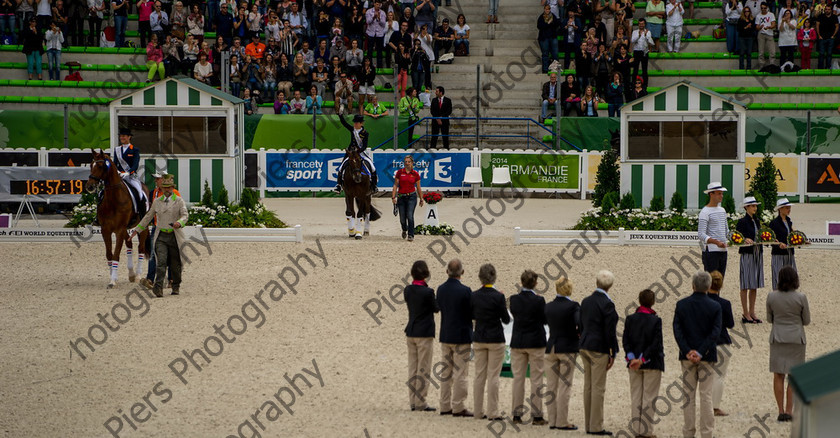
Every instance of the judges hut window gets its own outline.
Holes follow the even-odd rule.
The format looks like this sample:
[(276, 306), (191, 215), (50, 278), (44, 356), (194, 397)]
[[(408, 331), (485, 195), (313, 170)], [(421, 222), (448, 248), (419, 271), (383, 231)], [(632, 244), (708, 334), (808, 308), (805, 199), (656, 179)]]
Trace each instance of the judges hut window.
[(738, 160), (737, 121), (706, 121), (684, 118), (680, 120), (650, 121), (628, 121), (628, 160), (704, 160), (708, 159), (727, 160)]

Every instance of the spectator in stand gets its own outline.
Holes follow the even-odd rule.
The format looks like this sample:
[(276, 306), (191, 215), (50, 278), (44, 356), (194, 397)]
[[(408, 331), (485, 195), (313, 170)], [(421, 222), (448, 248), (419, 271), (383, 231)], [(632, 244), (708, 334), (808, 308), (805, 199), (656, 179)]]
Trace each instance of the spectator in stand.
[[(617, 72), (620, 73), (622, 78), (631, 78), (631, 68), (633, 61), (633, 57), (628, 51), (627, 47), (621, 44), (617, 53), (613, 57), (613, 72)], [(630, 85), (626, 83), (625, 90), (625, 96), (629, 96), (630, 89)]]
[(642, 73), (642, 79), (646, 85), (648, 82), (648, 67), (649, 51), (651, 47), (655, 45), (651, 31), (646, 28), (646, 20), (643, 18), (639, 20), (637, 29), (633, 31), (631, 38), (631, 43), (633, 46), (633, 57), (634, 61), (633, 68), (633, 77), (639, 77), (640, 66)]
[(562, 83), (560, 96), (563, 103), (563, 116), (567, 118), (574, 109), (576, 116), (580, 117), (581, 113), (580, 104), (581, 96), (581, 92), (576, 80), (572, 74), (568, 74), (566, 77), (566, 81)]
[(111, 7), (113, 12), (115, 31), (115, 39), (116, 47), (125, 47), (125, 35), (127, 23), (127, 12), (130, 5), (128, 0), (111, 0)]
[(412, 46), (412, 38), (409, 29), (411, 29), (409, 22), (405, 21), (401, 21), (398, 32), (394, 32), (391, 36), (388, 41), (388, 45), (395, 54), (396, 57), (398, 53), (399, 43), (403, 42), (405, 47), (409, 50)]
[(573, 10), (570, 8), (567, 13), (567, 17), (564, 25), (563, 32), (564, 40), (563, 44), (564, 60), (564, 69), (569, 69), (571, 62), (571, 55), (577, 51), (581, 44), (582, 38), (582, 31), (583, 27), (582, 23)]
[(278, 91), (282, 91), (285, 96), (291, 96), (291, 92), (293, 84), (294, 77), (292, 65), (289, 61), (289, 57), (284, 53), (279, 53), (279, 60), (276, 71), (277, 87)]
[(592, 78), (591, 74), (592, 62), (592, 57), (589, 51), (587, 42), (584, 40), (581, 44), (580, 49), (576, 56), (575, 65), (575, 69), (577, 76), (577, 81), (584, 90), (589, 85)]
[(539, 16), (537, 21), (538, 35), (538, 40), (542, 54), (542, 74), (548, 73), (550, 65), (554, 60), (558, 59), (558, 42), (557, 38), (558, 20), (552, 13), (549, 5), (543, 6), (543, 13)]
[(375, 119), (385, 116), (389, 114), (387, 109), (379, 102), (377, 97), (374, 93), (373, 95), (369, 96), (369, 103), (365, 106), (363, 114), (368, 117), (372, 117)]
[(610, 46), (611, 56), (615, 56), (617, 50), (620, 46), (624, 46), (629, 51), (630, 45), (630, 41), (629, 34), (622, 25), (617, 28), (615, 36)]
[[(213, 28), (216, 32), (217, 36), (221, 36), (227, 45), (232, 45), (232, 42), (234, 26), (233, 16), (228, 11), (227, 6), (220, 9), (220, 13), (215, 16), (215, 23), (213, 24)], [(185, 19), (181, 19), (184, 24)]]
[(682, 1), (678, 0), (669, 0), (666, 10), (667, 51), (671, 53), (677, 53), (679, 52), (682, 35), (684, 10)]
[[(170, 33), (180, 39), (184, 39), (186, 35), (186, 30), (188, 13), (184, 8), (182, 1), (176, 1), (172, 13), (169, 18), (171, 26)], [(217, 29), (217, 33), (221, 33), (218, 27)], [(233, 18), (228, 15), (229, 18)]]
[(265, 53), (266, 47), (260, 40), (259, 35), (252, 35), (252, 42), (248, 44), (245, 48), (245, 54), (253, 58), (256, 58), (257, 60), (262, 59)]
[[(141, 0), (137, 3), (138, 17), (138, 28), (141, 47), (146, 47), (148, 41), (151, 37), (151, 31), (150, 16), (154, 9), (154, 2), (147, 0)], [(91, 0), (88, 1), (90, 5)]]
[(585, 41), (587, 50), (590, 56), (594, 58), (597, 53), (598, 46), (600, 42), (599, 38), (597, 36), (597, 31), (594, 27), (590, 27), (587, 31)]
[[(88, 9), (89, 13), (88, 18), (88, 25), (89, 29), (88, 36), (88, 46), (98, 47), (100, 43), (101, 24), (104, 16), (105, 5), (103, 0), (87, 0)], [(18, 12), (18, 18), (20, 21), (20, 8), (25, 5), (29, 5), (30, 11), (31, 9), (31, 4), (30, 0), (23, 0), (19, 3)], [(139, 25), (142, 45), (145, 45), (145, 39), (142, 20)], [(148, 14), (146, 16), (146, 25), (148, 25)], [(151, 5), (149, 4), (149, 10), (151, 10)], [(31, 16), (31, 10), (28, 14)]]
[(426, 25), (428, 29), (433, 29), (435, 25), (436, 3), (431, 0), (418, 0), (415, 9), (415, 19), (417, 28), (420, 29), (424, 25)]
[(232, 55), (237, 55), (241, 65), (244, 60), (245, 55), (245, 47), (241, 43), (241, 39), (238, 37), (234, 37), (232, 47), (229, 49)]
[(469, 42), (470, 34), (470, 27), (466, 22), (464, 14), (459, 14), (457, 17), (455, 26), (453, 26), (455, 41), (454, 39), (455, 55), (458, 56), (468, 56), (470, 52), (469, 48), (470, 46)]
[(751, 70), (752, 55), (756, 32), (756, 27), (755, 20), (750, 7), (744, 5), (738, 24), (738, 33), (740, 54), (739, 59), (739, 69), (744, 70)]
[(411, 54), (403, 41), (399, 41), (395, 59), (395, 63), (397, 74), (397, 87), (401, 97), (405, 97), (408, 78), (408, 76), (411, 64)]
[(607, 44), (611, 43), (614, 36), (616, 20), (616, 13), (618, 10), (618, 4), (613, 0), (600, 0), (596, 2), (595, 9), (596, 16), (600, 16), (600, 19), (605, 27), (605, 33), (602, 40)]
[(217, 18), (220, 12), (220, 0), (206, 0), (206, 15), (205, 19), (206, 29), (207, 31), (213, 30), (216, 26)]
[[(445, 54), (451, 52), (453, 47), (453, 43), (455, 40), (455, 31), (450, 27), (448, 18), (444, 18), (440, 27), (437, 28), (433, 37), (434, 41), (434, 53), (435, 59), (440, 59), (441, 51)], [(555, 58), (556, 56), (556, 50), (555, 52)], [(556, 37), (555, 42), (556, 44)]]
[(251, 36), (259, 36), (262, 31), (263, 15), (260, 11), (257, 3), (252, 4), (250, 12), (248, 14), (247, 24), (248, 34)]
[(624, 102), (624, 94), (625, 92), (622, 80), (622, 75), (618, 72), (612, 72), (612, 82), (607, 86), (606, 95), (606, 99), (608, 106), (608, 111), (609, 117), (620, 117), (620, 109)]
[(634, 85), (631, 89), (630, 96), (627, 101), (630, 102), (634, 101), (642, 97), (647, 95), (646, 87), (644, 82), (642, 78), (637, 76), (634, 81)]
[(345, 113), (345, 109), (348, 108), (352, 113), (354, 100), (353, 95), (353, 83), (349, 78), (347, 73), (342, 71), (339, 75), (339, 79), (335, 87), (335, 106), (337, 114), (342, 115)]
[(335, 92), (335, 87), (340, 78), (341, 73), (345, 72), (343, 68), (340, 59), (336, 56), (331, 57), (331, 63), (328, 67), (329, 77), (328, 82), (331, 91)]
[(195, 38), (190, 34), (188, 33), (186, 41), (183, 46), (182, 51), (183, 53), (182, 68), (185, 74), (192, 75), (196, 61), (197, 63), (200, 48)]
[(778, 22), (781, 22), (782, 17), (785, 11), (791, 11), (792, 19), (795, 23), (798, 14), (798, 10), (797, 5), (795, 0), (779, 0), (779, 8), (777, 12)]
[(163, 60), (163, 52), (158, 42), (157, 34), (153, 33), (150, 41), (146, 48), (146, 53), (147, 57), (146, 65), (148, 69), (147, 83), (152, 82), (152, 81), (156, 72), (159, 76), (159, 80), (163, 80), (165, 77), (165, 66)]
[(278, 91), (277, 94), (276, 99), (274, 103), (274, 114), (289, 114), (291, 109), (289, 104), (286, 100), (285, 95), (283, 91)]
[[(542, 110), (540, 118), (541, 123), (549, 117), (549, 106), (554, 106), (556, 117), (560, 115), (561, 102), (560, 95), (561, 93), (560, 86), (557, 82), (557, 72), (551, 72), (550, 76), (550, 80), (543, 84), (541, 98), (542, 96)], [(546, 10), (549, 6), (545, 6)]]
[(306, 98), (305, 104), (306, 110), (306, 114), (313, 114), (322, 115), (322, 109), (323, 101), (322, 97), (318, 94), (318, 90), (316, 86), (312, 85), (310, 89), (309, 94)]
[(331, 46), (330, 51), (330, 57), (331, 61), (337, 59), (339, 63), (343, 66), (345, 62), (347, 49), (345, 47), (344, 39), (340, 37), (335, 37)]
[(285, 54), (291, 59), (294, 55), (298, 46), (299, 48), (299, 42), (296, 35), (292, 30), (288, 20), (284, 20), (284, 25), (281, 31), (280, 39), (277, 40), (280, 47), (281, 52)]
[(790, 9), (784, 9), (781, 15), (779, 30), (778, 44), (780, 52), (780, 66), (784, 66), (786, 62), (794, 63), (794, 53), (796, 49), (797, 42), (796, 37), (796, 22)]
[(359, 49), (357, 40), (351, 40), (351, 48), (345, 52), (345, 58), (344, 56), (345, 63), (348, 73), (355, 77), (358, 77), (363, 62), (364, 56), (363, 50)]
[[(659, 47), (662, 28), (665, 18), (665, 4), (660, 0), (651, 0), (646, 7), (646, 19), (647, 29), (653, 41), (652, 45), (654, 46), (653, 50), (659, 53)], [(646, 59), (644, 63), (648, 63)]]
[(39, 31), (42, 32), (49, 27), (49, 24), (52, 18), (51, 0), (35, 0), (36, 4), (37, 4), (36, 8), (36, 25)]
[(231, 95), (237, 98), (241, 96), (241, 88), (242, 76), (241, 69), (239, 64), (237, 55), (232, 54), (230, 57), (229, 76), (229, 80)]
[(318, 59), (322, 59), (325, 65), (329, 63), (330, 57), (330, 53), (327, 47), (327, 40), (319, 40), (318, 47), (315, 51), (313, 56), (316, 63)]
[(245, 63), (243, 67), (243, 75), (246, 80), (247, 88), (250, 90), (253, 97), (258, 98), (262, 87), (260, 67), (260, 60), (247, 55), (245, 58)]
[(607, 89), (610, 78), (610, 67), (612, 63), (612, 59), (608, 52), (604, 43), (600, 43), (598, 47), (598, 52), (593, 59), (593, 64), (596, 81), (597, 92), (599, 96), (606, 96)]
[(239, 8), (237, 14), (233, 19), (233, 33), (236, 38), (247, 39), (247, 13), (245, 8)]
[(345, 35), (352, 40), (356, 40), (360, 42), (360, 46), (362, 46), (361, 42), (365, 31), (366, 18), (360, 7), (355, 4), (351, 9), (350, 15), (345, 23)]
[(363, 114), (365, 105), (366, 99), (371, 98), (376, 94), (374, 84), (376, 73), (376, 69), (373, 67), (371, 58), (367, 57), (364, 59), (361, 71), (358, 77), (359, 91), (359, 114)]
[(729, 53), (733, 55), (739, 52), (738, 39), (738, 22), (743, 10), (744, 5), (737, 0), (727, 0), (724, 7), (726, 32), (726, 46)]
[(366, 31), (367, 43), (369, 52), (368, 56), (373, 57), (375, 53), (377, 64), (377, 68), (382, 68), (384, 56), (384, 41), (386, 18), (386, 14), (381, 8), (381, 0), (374, 0), (373, 7), (368, 9), (365, 15), (367, 24)]
[(801, 28), (805, 19), (810, 18), (812, 11), (809, 3), (804, 2), (800, 2), (798, 12), (796, 16), (797, 22), (797, 28)]
[(425, 51), (422, 47), (422, 43), (419, 39), (415, 39), (413, 48), (411, 51), (411, 66), (412, 86), (419, 90), (424, 84), (425, 71), (431, 68), (429, 59)]
[(636, 10), (634, 2), (631, 0), (616, 0), (617, 9), (616, 16), (616, 33), (619, 28), (623, 28), (626, 34), (630, 33), (632, 29), (633, 18)]
[(543, 6), (549, 5), (552, 14), (556, 17), (565, 17), (564, 11), (561, 10), (562, 6), (558, 0), (541, 0), (540, 3)]
[(294, 89), (303, 91), (309, 89), (310, 82), (311, 78), (309, 73), (310, 69), (309, 65), (304, 62), (304, 58), (301, 53), (297, 53), (294, 58), (294, 62), (292, 66), (292, 70), (294, 79), (293, 84)]
[(497, 15), (499, 6), (499, 0), (489, 0), (489, 4), (488, 17), (485, 23), (499, 23)]
[(399, 30), (399, 23), (395, 20), (395, 15), (393, 11), (388, 11), (386, 15), (385, 32), (383, 39), (383, 48), (385, 55), (385, 64), (386, 68), (391, 68), (391, 64), (394, 53), (389, 43), (391, 36)]
[[(75, 46), (82, 46), (85, 44), (84, 31), (84, 20), (88, 15), (87, 0), (67, 0), (68, 12), (67, 16), (69, 25), (68, 35), (70, 39), (70, 45)], [(11, 20), (12, 33), (14, 33), (14, 14), (12, 9), (7, 16), (7, 20)], [(15, 0), (0, 0), (0, 3), (13, 3)], [(0, 21), (0, 31), (2, 31), (2, 21)], [(16, 43), (16, 38), (12, 38), (12, 43)]]
[(262, 97), (263, 101), (270, 101), (274, 99), (275, 92), (277, 88), (276, 73), (276, 65), (272, 56), (268, 55), (262, 59), (260, 69), (260, 76), (262, 83)]
[[(325, 10), (320, 10), (318, 17), (312, 24), (313, 30), (316, 40), (327, 39), (331, 37), (331, 33), (332, 25), (330, 19)], [(334, 22), (340, 19), (336, 19), (332, 21)]]
[(590, 26), (590, 29), (594, 29), (594, 35), (596, 40), (600, 43), (607, 43), (607, 32), (606, 27), (603, 22), (600, 14), (596, 14)]
[(169, 33), (168, 30), (170, 24), (168, 14), (162, 10), (162, 5), (160, 1), (157, 1), (154, 6), (154, 10), (150, 15), (150, 26), (153, 35), (157, 35), (159, 41), (163, 40), (164, 36)]
[(420, 26), (420, 32), (417, 38), (421, 41), (421, 46), (426, 53), (429, 60), (429, 68), (424, 71), (424, 83), (427, 89), (431, 89), (431, 71), (432, 73), (431, 63), (435, 61), (433, 46), (432, 41), (432, 36), (428, 32), (428, 26), (424, 24), (425, 25)]
[(243, 92), (243, 100), (245, 100), (244, 106), (245, 114), (248, 115), (252, 115), (258, 111), (258, 105), (255, 98), (251, 96), (249, 88), (245, 88)]
[(798, 31), (797, 38), (799, 45), (799, 50), (801, 54), (801, 69), (811, 69), (811, 53), (816, 40), (816, 31), (811, 28), (811, 20), (807, 17), (803, 22), (803, 27)]
[(44, 40), (42, 34), (37, 30), (36, 19), (33, 17), (28, 20), (28, 26), (24, 28), (21, 32), (20, 40), (22, 45), (22, 52), (26, 55), (29, 80), (33, 80), (33, 74), (37, 74), (38, 80), (42, 80), (42, 63)]
[(417, 90), (411, 86), (406, 92), (405, 96), (401, 98), (398, 104), (398, 113), (401, 118), (407, 118), (408, 132), (408, 141), (409, 143), (413, 142), (414, 124), (420, 120), (419, 113), (423, 106), (422, 102), (417, 97)]
[(193, 36), (199, 43), (203, 42), (204, 38), (204, 17), (201, 13), (197, 4), (192, 5), (192, 11), (187, 20), (187, 25), (189, 34)]
[(265, 56), (270, 55), (279, 62), (279, 56), (281, 52), (282, 54), (280, 47), (277, 45), (276, 40), (269, 36), (266, 47)]
[(831, 68), (831, 59), (834, 46), (834, 42), (840, 27), (837, 16), (833, 15), (830, 7), (826, 6), (823, 13), (819, 15), (816, 19), (817, 49), (819, 53), (818, 65), (817, 69), (826, 69)]
[(346, 7), (348, 2), (345, 0), (327, 0), (325, 3), (325, 8), (329, 11), (329, 15), (336, 18), (340, 18), (346, 16)]
[(580, 104), (580, 108), (581, 116), (586, 117), (597, 117), (598, 115), (597, 111), (598, 101), (592, 86), (586, 86), (584, 94), (581, 99)]
[(622, 341), (629, 374), (631, 409), (630, 433), (636, 436), (648, 437), (653, 436), (653, 427), (660, 421), (655, 419), (655, 402), (658, 398), (662, 374), (664, 370), (664, 349), (663, 344), (662, 321), (652, 308), (656, 300), (655, 293), (648, 288), (639, 293), (639, 306), (635, 313), (626, 317)]
[[(181, 69), (181, 57), (179, 49), (183, 46), (183, 42), (173, 37), (171, 34), (166, 36), (165, 41), (161, 48), (164, 58), (163, 62), (164, 64), (164, 71), (169, 73), (170, 77), (171, 76)], [(231, 63), (235, 62), (232, 58)]]
[(306, 101), (301, 98), (301, 94), (300, 90), (293, 90), (293, 98), (290, 102), (290, 114), (304, 114), (306, 107)]
[(411, 3), (406, 3), (411, 6), (408, 6), (403, 9), (402, 19), (401, 22), (404, 21), (408, 23), (408, 32), (413, 35), (417, 31), (416, 19), (414, 18), (413, 11), (414, 11), (413, 2)]
[(56, 22), (54, 21), (50, 23), (50, 29), (46, 31), (45, 38), (48, 62), (48, 74), (50, 80), (61, 80), (60, 74), (61, 56), (61, 50), (64, 39), (63, 33)]
[(297, 2), (293, 2), (291, 5), (291, 11), (287, 15), (283, 17), (284, 20), (288, 20), (292, 30), (297, 36), (299, 40), (304, 37), (304, 33), (309, 27), (307, 20), (299, 11)]
[(311, 82), (312, 86), (316, 87), (318, 92), (317, 94), (319, 97), (323, 97), (326, 88), (329, 81), (329, 72), (322, 58), (318, 58), (316, 62), (316, 66), (312, 69), (311, 74)]
[[(765, 65), (774, 64), (776, 48), (776, 44), (774, 38), (774, 32), (777, 28), (777, 22), (773, 13), (769, 11), (769, 8), (766, 2), (761, 3), (761, 13), (755, 19), (758, 43), (758, 59), (760, 67), (764, 67)], [(767, 57), (769, 53), (769, 62)], [(834, 20), (836, 25), (836, 17)]]
[(280, 32), (282, 27), (282, 23), (276, 13), (272, 11), (268, 13), (269, 19), (265, 27), (266, 38), (271, 40), (278, 41), (280, 37)]
[(194, 69), (194, 78), (199, 81), (211, 86), (214, 85), (214, 79), (212, 65), (208, 62), (208, 58), (206, 53), (201, 52), (198, 56), (198, 63), (195, 64)]
[(6, 42), (13, 45), (16, 44), (16, 35), (17, 33), (15, 16), (16, 0), (0, 0), (0, 44), (6, 44)]

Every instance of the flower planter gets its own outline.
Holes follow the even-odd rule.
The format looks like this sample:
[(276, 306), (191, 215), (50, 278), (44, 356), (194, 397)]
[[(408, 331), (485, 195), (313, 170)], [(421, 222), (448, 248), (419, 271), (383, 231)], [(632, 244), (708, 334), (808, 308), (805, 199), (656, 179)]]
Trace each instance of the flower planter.
[(433, 226), (439, 226), (439, 218), (437, 204), (426, 204), (425, 209), (424, 221), (424, 225)]

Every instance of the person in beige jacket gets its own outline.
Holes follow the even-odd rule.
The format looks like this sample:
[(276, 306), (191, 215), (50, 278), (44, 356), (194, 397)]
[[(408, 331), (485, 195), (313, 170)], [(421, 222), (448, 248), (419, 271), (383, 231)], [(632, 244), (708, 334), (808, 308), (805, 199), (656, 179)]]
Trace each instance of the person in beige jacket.
[(157, 226), (153, 238), (152, 248), (154, 249), (157, 262), (155, 280), (153, 291), (157, 297), (163, 297), (163, 282), (166, 277), (167, 262), (171, 264), (170, 268), (172, 281), (172, 295), (178, 295), (181, 282), (183, 259), (180, 248), (187, 241), (182, 231), (188, 220), (188, 213), (185, 202), (182, 198), (174, 193), (174, 174), (165, 174), (161, 182), (162, 196), (154, 200), (150, 209), (131, 233), (131, 237), (146, 228), (157, 215)]
[(810, 324), (810, 314), (807, 296), (799, 291), (799, 278), (795, 269), (791, 266), (784, 266), (779, 272), (779, 280), (777, 289), (770, 293), (766, 298), (767, 319), (772, 325), (769, 340), (770, 344), (769, 367), (774, 376), (774, 394), (779, 409), (778, 422), (792, 422), (793, 392), (790, 384), (785, 390), (785, 381), (792, 368), (804, 362), (806, 357), (806, 338), (804, 326)]

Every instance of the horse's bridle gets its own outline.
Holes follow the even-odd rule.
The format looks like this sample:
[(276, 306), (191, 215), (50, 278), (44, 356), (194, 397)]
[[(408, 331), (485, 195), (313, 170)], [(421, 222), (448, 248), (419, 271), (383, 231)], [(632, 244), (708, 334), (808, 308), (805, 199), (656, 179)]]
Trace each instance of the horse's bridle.
[[(110, 164), (108, 160), (104, 159), (99, 159), (101, 160), (96, 160), (91, 163), (91, 169), (93, 169), (93, 166), (97, 164), (98, 163), (105, 163), (106, 171), (107, 173), (108, 167)], [(99, 183), (103, 183), (107, 186), (107, 181), (103, 178), (96, 176), (91, 173), (89, 175), (89, 179), (93, 179)]]

